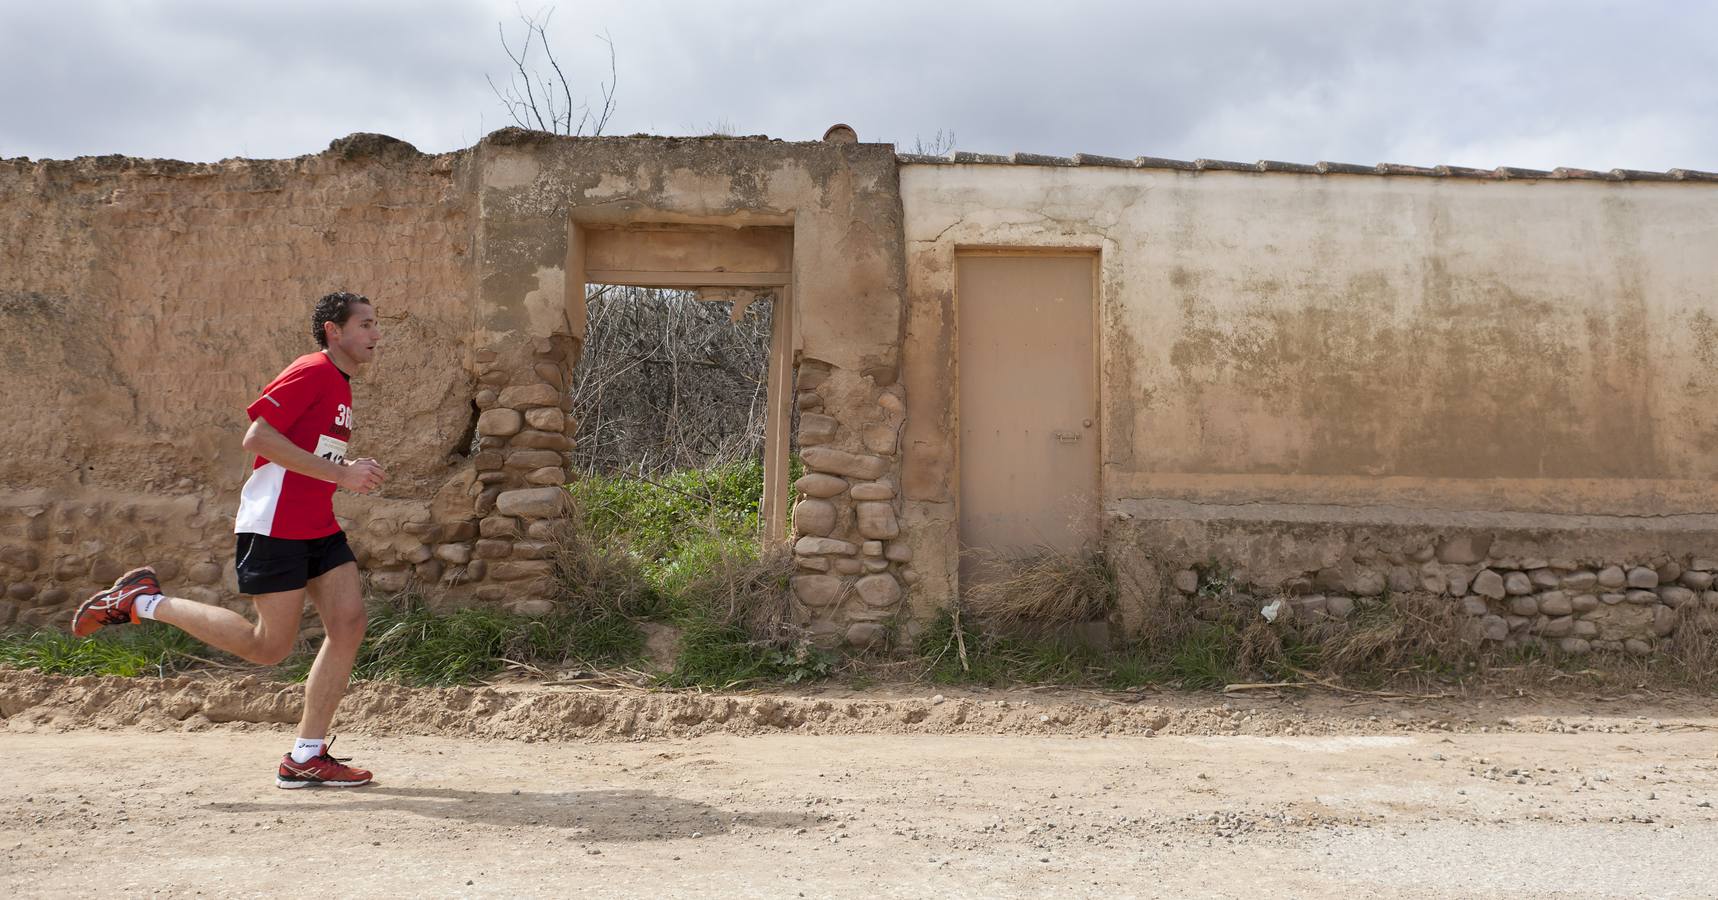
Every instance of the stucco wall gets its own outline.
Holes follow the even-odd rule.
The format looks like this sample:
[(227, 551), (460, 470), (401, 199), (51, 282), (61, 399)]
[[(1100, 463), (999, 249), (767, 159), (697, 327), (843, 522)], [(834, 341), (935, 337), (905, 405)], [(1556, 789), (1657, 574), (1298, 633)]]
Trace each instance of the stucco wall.
[(372, 373), (357, 385), (357, 452), (382, 458), (393, 478), (378, 498), (336, 498), (375, 584), (436, 583), (449, 598), (543, 604), (570, 443), (565, 390), (583, 338), (581, 228), (791, 228), (794, 390), (806, 476), (795, 485), (796, 614), (826, 642), (873, 643), (900, 618), (923, 621), (955, 595), (959, 553), (954, 264), (957, 247), (1079, 248), (1100, 254), (1101, 484), (1105, 539), (1137, 601), (1190, 562), (1219, 558), (1243, 567), (1250, 584), (1350, 591), (1474, 584), (1482, 569), (1564, 571), (1577, 584), (1606, 566), (1647, 564), (1670, 582), (1718, 556), (1718, 423), (1713, 420), (1718, 303), (1718, 186), (1709, 181), (1559, 181), (1049, 165), (899, 164), (889, 146), (757, 139), (564, 138), (507, 128), (464, 152), (430, 158), (382, 136), (352, 136), (309, 158), (200, 165), (114, 158), (0, 164), (0, 622), (54, 620), (73, 599), (145, 557), (200, 599), (230, 600), (231, 514), (245, 469), (242, 407), (287, 360), (309, 349), (307, 308), (323, 292), (348, 287), (378, 300), (388, 337)]
[[(1463, 511), (1513, 513), (1517, 536), (1553, 535), (1567, 552), (1641, 554), (1626, 517), (1647, 516), (1679, 533), (1662, 547), (1709, 539), (1718, 505), (1718, 422), (1709, 414), (1718, 391), (1718, 327), (1718, 186), (1706, 183), (1498, 180), (1046, 166), (915, 164), (901, 170), (910, 295), (904, 378), (912, 401), (904, 465), (908, 522), (921, 525), (914, 548), (923, 556), (953, 557), (955, 393), (953, 262), (956, 246), (1081, 247), (1101, 252), (1102, 496), (1111, 537), (1129, 534), (1189, 561), (1231, 548), (1211, 522), (1389, 522), (1422, 543), (1461, 525)], [(1282, 575), (1330, 563), (1330, 540), (1251, 545), (1250, 563)], [(917, 599), (922, 605), (946, 601), (953, 581), (941, 581)]]
[(0, 163), (0, 444), (0, 577), (14, 586), (5, 614), (55, 607), (113, 578), (118, 567), (147, 557), (206, 600), (231, 595), (232, 515), (249, 462), (240, 445), (247, 403), (289, 360), (314, 349), (308, 317), (316, 298), (332, 290), (351, 289), (374, 298), (383, 317), (384, 348), (368, 376), (355, 383), (356, 453), (381, 459), (391, 475), (382, 500), (431, 495), (450, 472), (449, 457), (469, 426), (465, 347), (474, 325), (471, 295), (474, 219), (461, 186), (461, 156), (426, 157), (391, 139), (354, 135), (314, 157), (201, 165), (111, 157)]

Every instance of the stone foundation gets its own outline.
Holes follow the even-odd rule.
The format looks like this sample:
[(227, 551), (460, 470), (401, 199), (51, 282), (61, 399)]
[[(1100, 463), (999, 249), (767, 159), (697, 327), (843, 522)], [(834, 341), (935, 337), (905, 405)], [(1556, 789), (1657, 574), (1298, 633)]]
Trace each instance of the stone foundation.
[(88, 595), (108, 586), (129, 568), (149, 561), (182, 597), (241, 608), (233, 567), (232, 512), (195, 493), (164, 497), (113, 495), (68, 498), (41, 491), (0, 496), (0, 627), (69, 626), (71, 613)]
[[(1465, 633), (1472, 641), (1511, 647), (1526, 645), (1553, 646), (1567, 655), (1609, 650), (1644, 657), (1673, 637), (1684, 619), (1704, 609), (1718, 616), (1718, 591), (1712, 590), (1718, 571), (1718, 559), (1660, 560), (1653, 566), (1612, 563), (1583, 566), (1570, 559), (1488, 559), (1480, 566), (1445, 563), (1427, 547), (1417, 565), (1397, 565), (1384, 572), (1368, 570), (1347, 579), (1327, 569), (1297, 577), (1275, 587), (1251, 586), (1262, 605), (1280, 599), (1273, 613), (1276, 621), (1310, 622), (1347, 619), (1359, 603), (1391, 593), (1422, 592), (1445, 596), (1469, 618)], [(1173, 588), (1188, 595), (1198, 591), (1199, 572), (1188, 568), (1173, 575)]]
[(1117, 565), (1121, 594), (1117, 616), (1123, 633), (1137, 633), (1163, 591), (1196, 592), (1201, 570), (1223, 569), (1227, 580), (1264, 606), (1281, 599), (1275, 615), (1294, 621), (1347, 618), (1358, 603), (1390, 594), (1428, 594), (1446, 598), (1468, 617), (1467, 633), (1471, 640), (1508, 647), (1539, 644), (1572, 654), (1606, 651), (1648, 655), (1673, 638), (1683, 621), (1704, 608), (1718, 615), (1718, 553), (1718, 522), (1706, 515), (1670, 516), (1644, 522), (1635, 517), (1561, 516), (1378, 508), (1365, 511), (1163, 504), (1142, 501), (1113, 507), (1107, 546)]

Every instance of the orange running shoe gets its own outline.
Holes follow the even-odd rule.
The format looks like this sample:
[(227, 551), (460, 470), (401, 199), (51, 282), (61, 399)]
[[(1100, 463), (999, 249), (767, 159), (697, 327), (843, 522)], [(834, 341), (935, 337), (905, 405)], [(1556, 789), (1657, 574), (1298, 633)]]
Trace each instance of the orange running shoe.
[(294, 762), (290, 753), (284, 756), (277, 773), (276, 786), (283, 789), (295, 789), (313, 786), (354, 787), (370, 783), (373, 777), (371, 772), (346, 765), (347, 759), (333, 757), (330, 753), (332, 742), (331, 737), (320, 754), (303, 763)]
[(80, 605), (73, 618), (72, 631), (76, 636), (86, 637), (105, 626), (138, 622), (134, 607), (137, 597), (162, 593), (154, 570), (146, 566), (129, 571), (116, 580), (112, 587), (94, 595)]

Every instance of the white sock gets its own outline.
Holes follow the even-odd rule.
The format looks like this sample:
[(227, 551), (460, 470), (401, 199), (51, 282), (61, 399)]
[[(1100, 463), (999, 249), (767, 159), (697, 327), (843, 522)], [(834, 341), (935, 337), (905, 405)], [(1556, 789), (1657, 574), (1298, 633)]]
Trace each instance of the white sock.
[(295, 763), (304, 763), (322, 753), (325, 743), (324, 739), (311, 739), (297, 738), (291, 752), (291, 757)]
[(134, 610), (140, 619), (154, 619), (157, 606), (165, 597), (159, 594), (137, 597), (134, 601)]

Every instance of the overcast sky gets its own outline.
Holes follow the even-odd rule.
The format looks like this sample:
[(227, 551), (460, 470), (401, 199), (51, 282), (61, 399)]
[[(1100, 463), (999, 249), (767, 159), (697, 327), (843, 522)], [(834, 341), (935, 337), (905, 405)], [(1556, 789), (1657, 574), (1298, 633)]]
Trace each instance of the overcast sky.
[[(528, 3), (525, 12), (554, 7), (551, 35), (572, 80), (594, 99), (608, 62), (599, 32), (612, 36), (618, 59), (617, 111), (609, 133), (698, 134), (718, 130), (807, 141), (838, 120), (852, 124), (865, 141), (893, 141), (905, 151), (943, 129), (966, 151), (1349, 162), (1718, 170), (1718, 3), (1711, 0), (1257, 0), (1046, 2), (628, 0)], [(484, 79), (507, 72), (496, 23), (516, 27), (517, 2), (492, 0), (0, 0), (0, 156), (60, 157), (110, 153), (204, 161), (233, 156), (280, 157), (319, 151), (332, 139), (356, 131), (386, 132), (432, 152), (463, 147), (511, 121)]]

